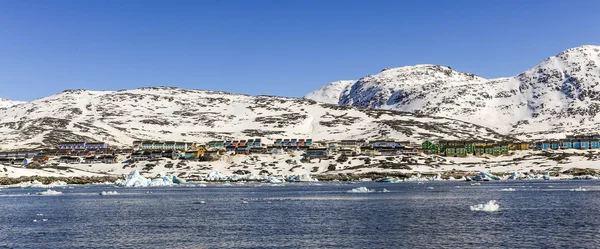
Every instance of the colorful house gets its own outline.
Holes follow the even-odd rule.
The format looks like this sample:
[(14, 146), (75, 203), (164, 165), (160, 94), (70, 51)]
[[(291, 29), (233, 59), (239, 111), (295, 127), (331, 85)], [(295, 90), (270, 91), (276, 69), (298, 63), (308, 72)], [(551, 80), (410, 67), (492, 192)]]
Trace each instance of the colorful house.
[(455, 148), (450, 146), (446, 146), (445, 152), (445, 156), (453, 156), (457, 153), (456, 152)]
[(561, 145), (560, 141), (556, 140), (550, 142), (550, 147), (551, 149), (556, 150), (560, 149)]
[(561, 148), (564, 149), (569, 149), (573, 148), (573, 141), (569, 139), (564, 139), (560, 141), (561, 145)]

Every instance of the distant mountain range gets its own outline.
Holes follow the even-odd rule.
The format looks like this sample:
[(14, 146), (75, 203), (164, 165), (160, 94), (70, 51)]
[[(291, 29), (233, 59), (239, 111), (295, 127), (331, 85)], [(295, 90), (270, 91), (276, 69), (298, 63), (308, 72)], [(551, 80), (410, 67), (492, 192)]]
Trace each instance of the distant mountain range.
[(330, 83), (304, 97), (321, 102), (349, 106), (403, 111), (426, 115), (453, 118), (492, 128), (499, 133), (527, 139), (562, 137), (567, 133), (595, 133), (600, 127), (600, 67), (600, 46), (587, 45), (570, 49), (548, 58), (537, 65), (515, 76), (504, 78), (488, 79), (469, 73), (457, 72), (449, 67), (437, 65), (420, 65), (386, 69), (375, 75), (369, 75), (355, 81), (339, 81)]
[(203, 142), (219, 139), (225, 140), (234, 139), (263, 138), (265, 142), (279, 138), (310, 138), (314, 140), (343, 139), (381, 139), (385, 138), (415, 141), (432, 138), (442, 138), (457, 139), (461, 138), (502, 139), (503, 136), (489, 129), (463, 121), (387, 110), (368, 109), (326, 104), (307, 99), (264, 96), (252, 96), (219, 92), (160, 87), (129, 90), (106, 91), (68, 90), (52, 96), (7, 107), (0, 108), (0, 150), (24, 148), (48, 148), (64, 141), (104, 141), (112, 145), (131, 145), (134, 140), (157, 140)]
[(0, 150), (28, 148), (45, 148), (54, 146), (59, 142), (76, 140), (103, 141), (113, 145), (130, 145), (135, 140), (167, 140), (201, 142), (218, 139), (240, 139), (260, 137), (267, 141), (279, 138), (310, 138), (314, 140), (343, 139), (388, 139), (418, 141), (429, 139), (499, 139), (514, 138), (531, 139), (561, 137), (568, 133), (595, 133), (600, 127), (600, 68), (600, 46), (580, 46), (550, 57), (534, 67), (516, 76), (496, 79), (487, 79), (473, 74), (454, 71), (449, 67), (437, 65), (420, 65), (386, 69), (375, 75), (369, 75), (360, 79), (333, 82), (301, 98), (291, 98), (267, 96), (252, 96), (220, 92), (161, 87), (114, 91), (67, 90), (55, 95), (28, 102), (14, 102), (0, 98)]

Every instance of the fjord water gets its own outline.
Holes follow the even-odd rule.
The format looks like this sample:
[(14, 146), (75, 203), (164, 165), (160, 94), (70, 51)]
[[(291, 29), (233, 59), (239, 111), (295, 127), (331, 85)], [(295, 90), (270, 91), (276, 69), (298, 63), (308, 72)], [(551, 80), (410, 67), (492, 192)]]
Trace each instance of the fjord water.
[[(299, 248), (539, 248), (595, 247), (600, 243), (600, 181), (516, 181), (512, 182), (487, 182), (475, 187), (467, 182), (387, 183), (324, 183), (273, 185), (250, 183), (239, 185), (209, 184), (205, 187), (130, 188), (117, 188), (109, 186), (76, 186), (72, 188), (53, 188), (64, 193), (58, 196), (38, 196), (32, 195), (44, 189), (0, 189), (0, 247), (15, 248)], [(501, 208), (496, 212), (472, 212), (468, 207), (495, 199)], [(347, 193), (347, 191), (362, 186), (378, 191), (367, 193)], [(120, 195), (100, 196), (100, 191), (118, 191)], [(580, 187), (589, 191), (570, 191)], [(391, 192), (380, 192), (385, 188)], [(515, 191), (501, 191), (510, 188)]]

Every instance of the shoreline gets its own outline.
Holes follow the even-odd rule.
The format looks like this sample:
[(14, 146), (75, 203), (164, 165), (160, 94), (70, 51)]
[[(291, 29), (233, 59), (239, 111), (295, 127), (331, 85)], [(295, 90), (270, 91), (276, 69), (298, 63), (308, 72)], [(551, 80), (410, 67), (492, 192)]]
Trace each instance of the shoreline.
[[(312, 178), (316, 179), (320, 182), (343, 181), (359, 181), (369, 179), (372, 181), (388, 177), (398, 178), (401, 182), (418, 175), (426, 181), (431, 181), (432, 177), (440, 176), (441, 180), (448, 180), (465, 181), (462, 177), (472, 177), (478, 175), (480, 171), (449, 171), (447, 172), (406, 173), (396, 172), (377, 172), (357, 173), (319, 174), (312, 175)], [(123, 177), (113, 176), (78, 176), (66, 177), (44, 176), (23, 176), (19, 177), (0, 177), (0, 186), (8, 186), (15, 185), (20, 183), (36, 181), (46, 185), (59, 181), (72, 185), (101, 184), (106, 183), (114, 184), (119, 180), (123, 180)], [(582, 179), (577, 177), (600, 175), (600, 170), (574, 168), (569, 170), (569, 173), (563, 172), (563, 175), (570, 176), (576, 179)], [(203, 180), (203, 182), (223, 183), (224, 182), (262, 182), (265, 180), (243, 179), (237, 180)], [(491, 172), (491, 174), (498, 176), (503, 176), (511, 174), (510, 172)], [(555, 172), (549, 175), (555, 177), (559, 176), (559, 173)], [(184, 179), (191, 182), (197, 181), (197, 179)], [(535, 175), (539, 173), (531, 173)]]

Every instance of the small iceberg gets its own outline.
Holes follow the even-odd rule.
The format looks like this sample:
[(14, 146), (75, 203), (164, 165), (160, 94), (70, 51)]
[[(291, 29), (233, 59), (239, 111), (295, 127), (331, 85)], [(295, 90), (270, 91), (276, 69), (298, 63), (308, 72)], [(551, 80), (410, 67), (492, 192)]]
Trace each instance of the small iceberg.
[(358, 188), (353, 189), (346, 191), (349, 193), (366, 193), (375, 192), (375, 190), (372, 190), (365, 187), (360, 187)]
[(101, 194), (100, 195), (104, 196), (109, 195), (118, 195), (120, 194), (116, 191), (103, 191), (99, 193)]
[(472, 206), (470, 206), (470, 210), (472, 211), (476, 211), (493, 212), (498, 211), (499, 207), (499, 206), (496, 202), (496, 200), (491, 200), (484, 204), (479, 204)]
[(383, 177), (385, 178), (376, 179), (375, 182), (394, 183), (396, 183), (400, 181), (399, 178), (393, 177)]
[(61, 195), (62, 193), (63, 192), (56, 191), (49, 189), (45, 191), (43, 191), (36, 193), (37, 195), (50, 196)]
[(578, 192), (583, 191), (587, 191), (587, 189), (585, 189), (580, 186), (581, 187), (574, 189), (569, 190), (572, 191), (577, 191)]
[(517, 191), (513, 188), (504, 188), (502, 189), (500, 190), (502, 191)]
[(390, 191), (384, 188), (382, 191), (384, 193), (390, 192)]
[(474, 183), (469, 184), (472, 186), (478, 186), (482, 184), (478, 182)]
[(433, 190), (435, 188), (433, 187), (427, 187), (427, 189)]
[(277, 178), (273, 177), (269, 177), (268, 179), (263, 182), (266, 183), (282, 183), (283, 181)]

